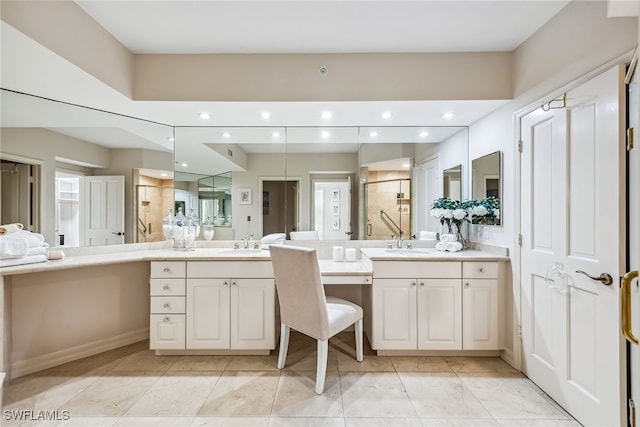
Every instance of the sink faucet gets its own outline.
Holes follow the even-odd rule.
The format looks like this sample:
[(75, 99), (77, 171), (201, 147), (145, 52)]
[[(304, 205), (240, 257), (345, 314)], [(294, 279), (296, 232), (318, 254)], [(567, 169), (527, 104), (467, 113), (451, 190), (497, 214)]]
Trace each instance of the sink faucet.
[(246, 236), (242, 238), (243, 246), (244, 249), (248, 249), (252, 246), (251, 243), (253, 239), (253, 235), (249, 235), (248, 237)]
[(396, 238), (395, 234), (391, 236), (393, 244), (394, 243), (396, 243), (392, 246), (394, 246), (398, 249), (402, 249), (402, 244), (404, 240), (404, 239), (401, 234)]

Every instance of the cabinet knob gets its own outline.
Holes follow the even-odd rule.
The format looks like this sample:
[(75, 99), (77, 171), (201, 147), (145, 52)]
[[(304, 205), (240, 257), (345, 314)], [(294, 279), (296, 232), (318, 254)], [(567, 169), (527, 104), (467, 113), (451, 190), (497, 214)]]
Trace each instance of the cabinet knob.
[(411, 285), (412, 286), (416, 286), (416, 282), (412, 282)]
[(485, 268), (481, 267), (480, 269), (479, 267), (479, 271), (482, 273), (486, 272), (485, 271)]
[(468, 283), (467, 281), (465, 284), (465, 287), (469, 287), (470, 285), (469, 281)]
[(164, 285), (163, 288), (163, 290), (167, 291), (171, 290), (170, 289), (169, 285)]
[(229, 283), (226, 281), (224, 281), (223, 284), (224, 286), (228, 286)]
[(237, 284), (234, 280), (233, 282), (231, 282), (232, 287), (233, 286), (237, 286)]
[(166, 323), (170, 322), (170, 318), (169, 317), (165, 317), (163, 320), (164, 323)]
[(365, 278), (364, 281), (365, 283), (369, 283), (369, 278)]
[(165, 273), (169, 273), (171, 271), (170, 268), (166, 267), (163, 269), (164, 274)]
[(163, 308), (167, 309), (171, 308), (170, 307), (169, 303), (165, 303), (163, 306)]
[(425, 285), (424, 281), (423, 283), (422, 281), (420, 284), (421, 287), (424, 287)]

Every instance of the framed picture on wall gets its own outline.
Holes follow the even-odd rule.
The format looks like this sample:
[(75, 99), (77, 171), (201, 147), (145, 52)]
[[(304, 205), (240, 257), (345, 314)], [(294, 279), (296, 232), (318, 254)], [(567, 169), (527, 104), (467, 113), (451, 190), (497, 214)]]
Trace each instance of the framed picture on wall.
[(332, 215), (339, 215), (340, 213), (340, 204), (341, 203), (333, 201), (331, 205), (331, 211)]
[(331, 190), (331, 200), (334, 201), (339, 201), (340, 199), (340, 190), (339, 188), (335, 188)]
[(334, 231), (338, 231), (340, 228), (340, 222), (339, 217), (336, 217), (332, 218), (332, 230)]
[(244, 205), (251, 205), (252, 203), (251, 190), (250, 188), (241, 188), (238, 190), (238, 194), (239, 204)]

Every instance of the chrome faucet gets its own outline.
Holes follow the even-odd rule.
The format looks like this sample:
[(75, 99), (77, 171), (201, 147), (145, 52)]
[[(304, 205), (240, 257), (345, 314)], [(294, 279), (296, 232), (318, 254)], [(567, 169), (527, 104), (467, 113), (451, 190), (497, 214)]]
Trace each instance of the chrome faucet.
[(402, 249), (403, 245), (404, 239), (402, 235), (399, 235), (398, 240), (397, 238), (396, 244), (398, 249)]
[(252, 245), (253, 235), (249, 235), (248, 237), (246, 236), (242, 238), (243, 246), (244, 249), (249, 249)]

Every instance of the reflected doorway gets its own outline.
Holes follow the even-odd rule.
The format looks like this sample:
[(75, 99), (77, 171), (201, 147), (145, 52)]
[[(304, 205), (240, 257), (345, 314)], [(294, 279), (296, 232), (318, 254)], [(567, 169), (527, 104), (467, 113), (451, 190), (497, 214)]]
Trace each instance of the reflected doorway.
[(352, 237), (352, 200), (351, 196), (352, 180), (350, 176), (338, 178), (312, 177), (312, 219), (313, 229), (318, 232), (319, 240), (350, 240)]
[(285, 233), (288, 240), (290, 231), (298, 231), (298, 198), (299, 180), (270, 180), (262, 179), (262, 236), (274, 233)]
[(83, 240), (81, 235), (83, 212), (81, 196), (82, 193), (83, 175), (62, 171), (56, 170), (55, 175), (55, 204), (56, 208), (55, 213), (55, 246), (76, 247), (80, 246)]
[(25, 230), (40, 232), (40, 217), (39, 213), (40, 183), (41, 166), (36, 164), (29, 164), (2, 159), (0, 166), (1, 173), (0, 180), (1, 190), (0, 211), (0, 223), (4, 224), (15, 223), (22, 223)]

